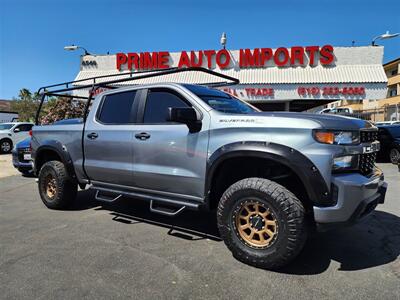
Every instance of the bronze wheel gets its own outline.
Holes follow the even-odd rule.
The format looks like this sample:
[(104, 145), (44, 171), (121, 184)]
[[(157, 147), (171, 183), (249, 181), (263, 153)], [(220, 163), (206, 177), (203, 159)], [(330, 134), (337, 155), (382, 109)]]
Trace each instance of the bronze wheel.
[(255, 200), (250, 200), (243, 202), (240, 208), (234, 215), (234, 224), (238, 237), (248, 246), (259, 249), (263, 249), (272, 245), (278, 234), (278, 223), (271, 209), (265, 205), (265, 204)]
[(45, 187), (47, 196), (51, 199), (55, 197), (57, 192), (57, 185), (55, 177), (51, 174), (48, 174), (45, 179)]
[(73, 181), (70, 176), (69, 176), (63, 163), (59, 161), (49, 161), (44, 163), (40, 170), (38, 178), (38, 186), (40, 195), (43, 202), (48, 208), (55, 209), (64, 209), (72, 203), (76, 197), (77, 191), (77, 185), (76, 181)]

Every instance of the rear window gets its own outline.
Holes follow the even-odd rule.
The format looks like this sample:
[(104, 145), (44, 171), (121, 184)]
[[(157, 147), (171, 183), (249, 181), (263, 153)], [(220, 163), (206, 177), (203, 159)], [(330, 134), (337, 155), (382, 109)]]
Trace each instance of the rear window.
[(136, 91), (128, 91), (126, 92), (117, 93), (105, 96), (101, 106), (101, 110), (98, 116), (99, 121), (105, 124), (121, 124), (134, 123), (132, 109), (136, 93)]

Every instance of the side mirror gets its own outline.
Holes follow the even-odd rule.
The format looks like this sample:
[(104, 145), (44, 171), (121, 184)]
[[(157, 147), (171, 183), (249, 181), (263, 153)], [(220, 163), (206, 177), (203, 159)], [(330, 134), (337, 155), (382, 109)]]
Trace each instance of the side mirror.
[(20, 128), (16, 128), (13, 130), (15, 134), (16, 133), (17, 133), (21, 131)]
[(194, 108), (188, 107), (169, 107), (168, 110), (168, 114), (167, 121), (173, 122), (182, 123), (187, 125), (191, 133), (200, 131), (201, 127), (201, 121), (197, 119), (197, 114)]

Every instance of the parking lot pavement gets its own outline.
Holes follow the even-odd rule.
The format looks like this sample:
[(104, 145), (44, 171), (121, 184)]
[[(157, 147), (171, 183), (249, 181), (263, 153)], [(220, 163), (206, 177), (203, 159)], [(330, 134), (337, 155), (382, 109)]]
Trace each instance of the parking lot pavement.
[(10, 154), (0, 154), (0, 178), (5, 178), (3, 177), (11, 176), (19, 174), (18, 170), (15, 169), (12, 164), (12, 155)]
[(379, 206), (377, 211), (356, 226), (313, 236), (307, 243), (304, 250), (295, 262), (278, 273), (254, 268), (236, 261), (218, 237), (214, 215), (210, 213), (185, 212), (177, 218), (169, 218), (149, 213), (147, 203), (132, 199), (124, 199), (114, 204), (102, 204), (95, 201), (91, 191), (81, 191), (76, 205), (68, 211), (49, 211), (41, 202), (34, 179), (15, 176), (0, 179), (0, 282), (1, 298), (48, 298), (106, 298), (167, 299), (176, 298), (239, 299), (323, 299), (327, 298), (360, 299), (400, 299), (400, 174), (394, 165), (383, 164), (389, 186), (385, 205)]

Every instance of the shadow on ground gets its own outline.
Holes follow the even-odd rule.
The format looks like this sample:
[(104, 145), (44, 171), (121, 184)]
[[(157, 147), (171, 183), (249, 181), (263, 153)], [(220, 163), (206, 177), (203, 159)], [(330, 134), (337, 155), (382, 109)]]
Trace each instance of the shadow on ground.
[[(319, 274), (325, 271), (333, 261), (340, 263), (340, 271), (350, 271), (366, 269), (386, 264), (396, 260), (400, 253), (400, 218), (395, 215), (380, 211), (375, 212), (353, 227), (344, 228), (317, 234), (309, 238), (302, 252), (290, 265), (278, 271), (279, 273), (306, 275)], [(195, 241), (207, 238), (217, 242), (221, 241), (217, 229), (215, 212), (201, 212), (187, 211), (174, 218), (158, 215), (150, 212), (148, 202), (125, 198), (113, 203), (104, 203), (95, 200), (93, 191), (80, 191), (73, 210), (79, 210), (92, 209), (109, 211), (113, 220), (129, 225), (140, 223), (145, 223), (170, 229), (168, 235)]]

